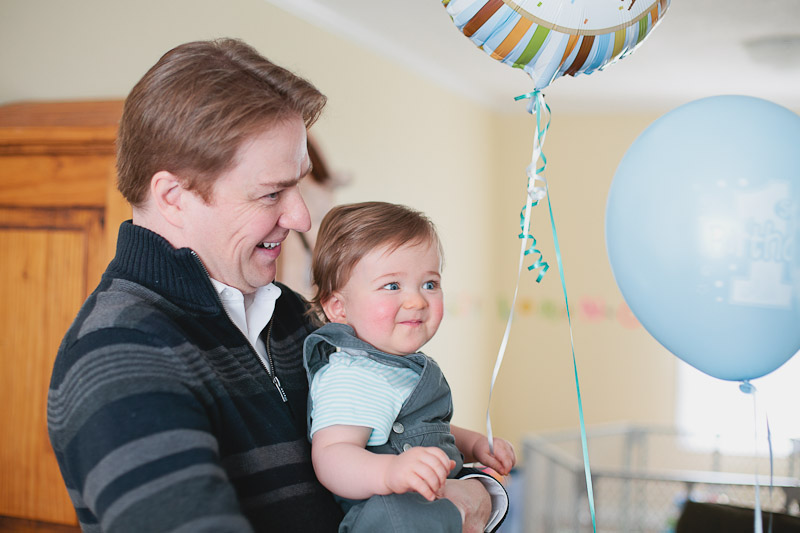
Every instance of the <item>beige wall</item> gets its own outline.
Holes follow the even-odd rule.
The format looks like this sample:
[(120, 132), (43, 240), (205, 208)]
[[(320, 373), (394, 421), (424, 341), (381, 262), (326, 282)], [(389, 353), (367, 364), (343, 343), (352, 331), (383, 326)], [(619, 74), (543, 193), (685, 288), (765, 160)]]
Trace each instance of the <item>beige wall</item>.
[[(296, 19), (261, 0), (142, 0), (135, 2), (100, 0), (1, 0), (0, 15), (0, 103), (22, 100), (124, 97), (138, 78), (169, 48), (184, 41), (224, 36), (242, 37), (273, 60), (311, 79), (330, 99), (329, 107), (314, 132), (332, 167), (352, 174), (353, 183), (338, 194), (339, 202), (378, 199), (407, 203), (427, 212), (439, 226), (446, 249), (447, 315), (439, 334), (425, 350), (440, 361), (454, 390), (457, 423), (482, 431), (490, 376), (505, 322), (502, 300), (510, 303), (518, 253), (518, 212), (524, 200), (525, 168), (529, 161), (534, 122), (521, 105), (519, 114), (503, 115), (454, 95), (385, 59)], [(638, 326), (623, 325), (616, 315), (623, 301), (612, 279), (605, 253), (603, 222), (606, 193), (617, 162), (633, 140), (657, 115), (575, 115), (556, 109), (545, 147), (552, 198), (565, 264), (586, 419), (589, 424), (611, 421), (672, 422), (675, 360)], [(518, 441), (523, 432), (578, 426), (569, 336), (545, 204), (535, 207), (533, 232), (552, 266), (541, 285), (534, 284), (532, 274), (523, 274), (520, 306), (492, 405), (495, 433)], [(583, 310), (589, 301), (599, 310), (590, 318)]]

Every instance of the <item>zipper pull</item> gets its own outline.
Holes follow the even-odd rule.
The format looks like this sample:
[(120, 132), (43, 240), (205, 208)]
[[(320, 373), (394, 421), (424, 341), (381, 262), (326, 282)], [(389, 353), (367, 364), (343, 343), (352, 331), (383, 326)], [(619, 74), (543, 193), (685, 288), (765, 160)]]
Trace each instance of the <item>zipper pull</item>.
[(267, 334), (267, 338), (265, 342), (267, 354), (269, 362), (269, 367), (268, 374), (271, 375), (273, 383), (279, 392), (283, 402), (287, 404), (288, 399), (281, 385), (276, 373), (270, 348), (271, 334), (274, 316), (269, 319)]
[(273, 374), (272, 382), (276, 387), (281, 396), (283, 402), (286, 403), (288, 400), (286, 395), (283, 389), (277, 376)]

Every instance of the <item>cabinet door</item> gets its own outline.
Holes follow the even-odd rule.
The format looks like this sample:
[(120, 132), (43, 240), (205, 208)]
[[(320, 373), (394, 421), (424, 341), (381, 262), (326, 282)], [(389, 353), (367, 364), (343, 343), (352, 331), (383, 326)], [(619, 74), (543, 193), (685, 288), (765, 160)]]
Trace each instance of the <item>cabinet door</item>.
[(3, 370), (0, 376), (0, 425), (3, 432), (0, 461), (0, 514), (57, 523), (76, 523), (76, 518), (49, 442), (46, 423), (46, 404), (50, 373), (61, 338), (73, 319), (96, 275), (93, 265), (101, 261), (93, 250), (101, 249), (103, 242), (103, 211), (96, 209), (0, 208), (0, 248), (5, 256), (0, 271), (0, 300), (4, 303), (0, 320), (0, 357)]
[(0, 285), (0, 419), (0, 530), (23, 531), (62, 531), (68, 528), (49, 524), (78, 524), (49, 441), (46, 422), (46, 403), (52, 366), (59, 344), (85, 298), (94, 288), (113, 253), (119, 223), (130, 216), (130, 209), (115, 188), (114, 147), (115, 125), (121, 113), (121, 102), (84, 102), (72, 103), (23, 104), (0, 107)]

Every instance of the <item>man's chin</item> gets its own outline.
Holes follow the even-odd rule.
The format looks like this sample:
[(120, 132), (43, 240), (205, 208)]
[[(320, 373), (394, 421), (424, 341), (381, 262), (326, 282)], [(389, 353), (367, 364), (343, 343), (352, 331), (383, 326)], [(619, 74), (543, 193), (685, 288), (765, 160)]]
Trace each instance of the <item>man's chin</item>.
[(276, 270), (273, 264), (273, 267), (266, 270), (262, 269), (258, 274), (251, 277), (247, 280), (248, 284), (252, 287), (251, 291), (254, 291), (262, 287), (266, 286), (275, 281), (276, 275)]

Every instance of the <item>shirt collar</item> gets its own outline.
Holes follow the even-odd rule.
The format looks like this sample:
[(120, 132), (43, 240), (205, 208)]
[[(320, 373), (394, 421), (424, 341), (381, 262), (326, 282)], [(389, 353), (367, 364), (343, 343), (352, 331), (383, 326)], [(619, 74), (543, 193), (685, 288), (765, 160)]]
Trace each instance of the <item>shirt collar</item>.
[[(215, 279), (209, 278), (218, 294), (223, 301), (228, 300), (240, 300), (244, 302), (245, 298), (242, 292), (236, 288), (223, 283)], [(281, 295), (281, 289), (271, 282), (268, 285), (260, 287), (253, 293), (253, 298), (248, 300), (252, 301), (261, 299), (266, 299), (274, 301)]]
[(281, 289), (272, 283), (258, 288), (254, 293), (245, 295), (239, 290), (212, 278), (210, 279), (219, 296), (223, 306), (233, 322), (255, 347), (260, 334), (271, 318), (274, 311), (275, 303), (281, 294)]

